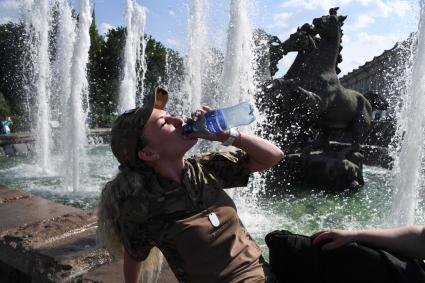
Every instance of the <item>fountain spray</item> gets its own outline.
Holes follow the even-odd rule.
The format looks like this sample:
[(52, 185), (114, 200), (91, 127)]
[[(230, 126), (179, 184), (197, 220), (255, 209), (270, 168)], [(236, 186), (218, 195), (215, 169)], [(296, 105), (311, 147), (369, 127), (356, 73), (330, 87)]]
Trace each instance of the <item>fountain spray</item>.
[(420, 18), (418, 27), (416, 53), (412, 73), (412, 78), (406, 92), (406, 96), (403, 100), (404, 106), (400, 116), (405, 118), (398, 120), (398, 133), (401, 139), (400, 152), (395, 163), (394, 173), (395, 172), (393, 204), (391, 221), (394, 226), (410, 225), (415, 223), (415, 216), (419, 193), (421, 186), (421, 173), (423, 170), (422, 161), (423, 157), (425, 116), (422, 114), (425, 107), (425, 0), (419, 1), (420, 11)]
[(70, 170), (66, 172), (72, 172), (72, 187), (74, 192), (78, 189), (80, 177), (80, 168), (85, 159), (85, 154), (84, 147), (87, 143), (86, 130), (87, 127), (86, 122), (89, 106), (87, 105), (83, 106), (83, 101), (88, 101), (87, 97), (88, 93), (88, 85), (86, 73), (86, 67), (89, 58), (88, 54), (90, 46), (90, 39), (89, 30), (92, 20), (90, 9), (89, 0), (81, 0), (80, 5), (81, 8), (78, 25), (78, 34), (75, 46), (74, 54), (72, 62), (71, 73), (72, 81), (68, 112), (65, 116), (69, 119), (68, 123), (69, 127), (67, 132), (70, 136), (71, 146), (65, 148), (65, 160), (69, 161), (68, 165)]
[(188, 36), (189, 48), (185, 66), (185, 88), (186, 96), (183, 105), (187, 105), (184, 110), (185, 114), (193, 111), (201, 105), (202, 84), (203, 50), (205, 50), (205, 46), (206, 28), (204, 20), (207, 4), (205, 1), (197, 0), (192, 0), (191, 4), (189, 22), (189, 32)]
[(126, 17), (127, 25), (126, 42), (124, 52), (124, 76), (120, 86), (119, 113), (121, 113), (128, 109), (135, 107), (138, 99), (136, 97), (139, 82), (141, 82), (141, 88), (143, 91), (143, 81), (146, 68), (145, 55), (146, 42), (144, 39), (144, 29), (146, 20), (146, 16), (144, 8), (136, 3), (132, 0), (127, 0), (126, 5)]
[(75, 31), (76, 25), (75, 19), (72, 16), (72, 11), (70, 5), (64, 0), (59, 0), (58, 3), (59, 14), (58, 21), (58, 31), (56, 40), (57, 44), (56, 49), (56, 57), (53, 66), (53, 93), (57, 95), (56, 105), (53, 104), (59, 112), (56, 118), (61, 122), (61, 152), (64, 152), (72, 146), (70, 132), (71, 126), (69, 122), (70, 105), (71, 87), (72, 83), (71, 72), (72, 60), (76, 35)]
[(243, 100), (254, 102), (255, 85), (254, 74), (255, 74), (254, 67), (253, 38), (249, 16), (249, 1), (245, 0), (232, 0), (230, 6), (230, 17), (227, 35), (227, 45), (224, 63), (223, 78), (223, 93), (226, 95), (222, 102), (228, 105), (233, 105)]
[(35, 132), (36, 140), (37, 157), (39, 166), (43, 172), (47, 172), (51, 163), (51, 134), (50, 119), (51, 121), (49, 98), (50, 100), (50, 85), (49, 36), (51, 18), (48, 0), (41, 0), (36, 3), (32, 0), (22, 0), (22, 7), (26, 30), (28, 37), (29, 54), (32, 64), (31, 68), (33, 72), (31, 81), (34, 85), (36, 94), (37, 114), (37, 124)]

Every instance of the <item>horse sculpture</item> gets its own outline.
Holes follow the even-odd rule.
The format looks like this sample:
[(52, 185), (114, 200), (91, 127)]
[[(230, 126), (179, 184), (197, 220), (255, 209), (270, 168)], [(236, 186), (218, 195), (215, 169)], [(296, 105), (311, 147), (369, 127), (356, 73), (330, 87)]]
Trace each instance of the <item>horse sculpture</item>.
[[(356, 91), (344, 88), (337, 77), (338, 65), (342, 60), (340, 53), (341, 49), (342, 26), (346, 17), (337, 15), (337, 7), (330, 10), (329, 15), (314, 19), (312, 24), (305, 24), (301, 27), (285, 41), (281, 42), (276, 36), (272, 38), (270, 53), (270, 61), (276, 63), (285, 55), (290, 52), (298, 52), (295, 60), (286, 74), (282, 77), (266, 83), (263, 89), (264, 94), (261, 99), (260, 108), (266, 115), (268, 123), (264, 123), (264, 131), (270, 134), (277, 143), (284, 148), (287, 153), (285, 161), (274, 167), (270, 173), (273, 177), (268, 179), (272, 187), (278, 187), (289, 184), (299, 187), (307, 184), (332, 191), (353, 190), (363, 185), (362, 170), (363, 156), (360, 152), (360, 143), (366, 130), (370, 126), (372, 109), (370, 104), (364, 96)], [(349, 129), (352, 134), (352, 145), (347, 148), (345, 144), (329, 144), (329, 135), (332, 129)], [(277, 70), (276, 66), (271, 66), (270, 70), (273, 75)]]
[(319, 116), (318, 125), (322, 132), (322, 144), (329, 144), (329, 134), (332, 129), (351, 129), (353, 145), (359, 146), (365, 132), (370, 125), (372, 109), (367, 99), (360, 93), (342, 86), (337, 76), (337, 63), (342, 60), (340, 55), (342, 31), (341, 27), (346, 17), (336, 15), (337, 8), (332, 8), (329, 15), (313, 19), (313, 26), (306, 24), (278, 47), (283, 55), (296, 50), (298, 54), (289, 71), (281, 78), (274, 81), (274, 88), (280, 88), (287, 92), (294, 89), (310, 109), (310, 114)]

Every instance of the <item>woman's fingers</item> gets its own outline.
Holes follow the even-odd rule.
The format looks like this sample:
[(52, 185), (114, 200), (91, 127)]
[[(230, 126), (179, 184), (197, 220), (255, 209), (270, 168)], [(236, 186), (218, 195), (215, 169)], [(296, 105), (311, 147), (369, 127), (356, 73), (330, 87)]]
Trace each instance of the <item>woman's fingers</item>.
[(198, 109), (191, 113), (191, 118), (196, 121), (196, 120), (200, 118), (207, 112), (211, 111), (212, 109), (211, 107), (204, 105), (205, 106), (200, 106), (202, 107)]
[(344, 245), (345, 243), (342, 241), (335, 240), (333, 241), (323, 245), (321, 249), (324, 251), (329, 251), (340, 247)]
[(205, 112), (209, 112), (213, 110), (212, 108), (207, 105), (203, 105), (202, 108)]
[(327, 232), (327, 230), (323, 230), (321, 231), (315, 232), (312, 236), (311, 234), (311, 238), (314, 239), (321, 234)]
[(321, 232), (314, 234), (316, 235), (313, 239), (313, 240), (312, 244), (315, 245), (319, 244), (324, 241), (332, 239), (332, 235), (330, 231), (321, 231)]
[(198, 109), (196, 110), (195, 111), (191, 113), (191, 118), (196, 121), (199, 117), (201, 117), (203, 113), (202, 110)]
[(332, 230), (330, 231), (320, 231), (312, 235), (313, 241), (311, 242), (315, 245), (319, 244), (323, 244), (322, 246), (322, 250), (327, 251), (335, 249), (340, 247), (354, 240), (354, 237), (353, 232), (344, 230)]

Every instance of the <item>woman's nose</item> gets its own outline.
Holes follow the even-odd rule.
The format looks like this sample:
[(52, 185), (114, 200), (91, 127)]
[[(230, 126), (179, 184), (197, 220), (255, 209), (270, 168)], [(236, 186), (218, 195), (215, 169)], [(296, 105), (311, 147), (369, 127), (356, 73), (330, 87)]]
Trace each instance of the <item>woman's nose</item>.
[(169, 122), (173, 124), (175, 128), (176, 127), (177, 129), (177, 127), (181, 127), (182, 126), (184, 122), (182, 117), (174, 116), (170, 116), (169, 119), (170, 119)]

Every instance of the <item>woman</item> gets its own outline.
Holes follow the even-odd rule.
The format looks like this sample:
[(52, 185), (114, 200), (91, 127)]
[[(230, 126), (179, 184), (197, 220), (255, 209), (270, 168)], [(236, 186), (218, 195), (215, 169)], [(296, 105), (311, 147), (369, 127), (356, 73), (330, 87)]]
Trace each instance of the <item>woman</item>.
[[(99, 238), (114, 255), (119, 256), (120, 252), (124, 251), (124, 276), (127, 283), (137, 282), (145, 261), (149, 262), (157, 248), (163, 253), (176, 276), (182, 282), (272, 282), (272, 277), (258, 247), (246, 231), (237, 214), (235, 204), (222, 189), (228, 188), (246, 186), (250, 173), (267, 169), (280, 161), (283, 157), (282, 151), (271, 143), (257, 136), (232, 130), (217, 134), (198, 133), (185, 136), (182, 130), (183, 118), (171, 116), (164, 110), (168, 97), (167, 91), (160, 87), (152, 94), (147, 96), (142, 108), (132, 109), (118, 117), (113, 125), (111, 147), (114, 154), (120, 163), (120, 173), (103, 188), (99, 211)], [(185, 159), (185, 155), (196, 143), (199, 138), (235, 146), (239, 151), (205, 153), (193, 158)], [(211, 110), (207, 106), (197, 111), (199, 115)]]

